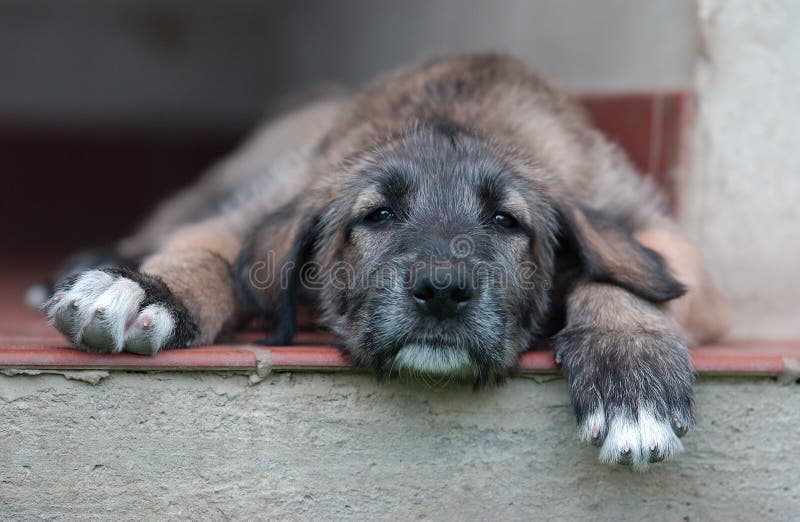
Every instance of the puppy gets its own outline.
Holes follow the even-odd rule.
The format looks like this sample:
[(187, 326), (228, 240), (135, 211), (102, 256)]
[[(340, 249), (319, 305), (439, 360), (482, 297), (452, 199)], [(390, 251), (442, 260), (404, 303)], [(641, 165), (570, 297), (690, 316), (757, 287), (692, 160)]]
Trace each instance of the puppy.
[(256, 314), (271, 322), (272, 343), (287, 344), (295, 334), (297, 303), (312, 303), (321, 326), (333, 332), (358, 364), (372, 368), (379, 377), (400, 373), (466, 377), (478, 385), (500, 381), (534, 339), (550, 338), (569, 385), (581, 439), (600, 445), (603, 463), (630, 463), (639, 471), (682, 450), (679, 438), (693, 423), (692, 371), (686, 343), (715, 339), (726, 330), (726, 304), (711, 284), (701, 258), (669, 218), (651, 184), (636, 173), (622, 153), (589, 124), (584, 114), (566, 95), (552, 88), (516, 59), (497, 55), (467, 55), (432, 61), (394, 73), (352, 95), (322, 96), (278, 117), (193, 186), (163, 204), (137, 235), (118, 242), (115, 255), (128, 261), (113, 268), (70, 270), (46, 306), (49, 321), (80, 350), (145, 354), (208, 343)]

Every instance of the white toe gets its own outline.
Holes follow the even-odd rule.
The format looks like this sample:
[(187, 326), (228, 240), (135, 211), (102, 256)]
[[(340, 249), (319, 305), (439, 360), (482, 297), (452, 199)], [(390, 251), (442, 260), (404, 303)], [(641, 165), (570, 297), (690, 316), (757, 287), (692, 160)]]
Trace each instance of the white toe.
[(135, 322), (128, 331), (123, 350), (133, 353), (151, 355), (162, 349), (174, 331), (174, 319), (167, 309), (160, 305), (153, 304), (146, 307), (140, 312)]
[(645, 455), (657, 456), (661, 459), (667, 460), (681, 452), (683, 448), (681, 441), (674, 432), (669, 422), (660, 420), (653, 415), (650, 409), (645, 408), (639, 410), (639, 423), (642, 449)]
[(616, 463), (623, 459), (625, 455), (629, 453), (631, 458), (637, 457), (640, 452), (640, 438), (638, 425), (635, 419), (624, 415), (618, 415), (611, 418), (609, 424), (608, 433), (600, 452), (600, 460), (605, 463)]
[(126, 328), (135, 317), (140, 304), (144, 297), (144, 291), (138, 284), (128, 279), (121, 277), (115, 280), (112, 284), (91, 306), (87, 306), (87, 318), (82, 330), (81, 343), (89, 348), (100, 349), (113, 352), (120, 352), (124, 344)]
[(606, 429), (605, 412), (602, 405), (596, 410), (587, 416), (578, 428), (578, 436), (583, 441), (593, 443), (601, 439), (605, 435)]
[(613, 416), (609, 422), (608, 432), (600, 453), (600, 461), (610, 464), (629, 461), (635, 470), (642, 471), (646, 469), (651, 461), (668, 459), (680, 453), (683, 448), (680, 441), (673, 431), (669, 421), (659, 419), (650, 407), (640, 406), (637, 419), (625, 414)]
[(76, 280), (72, 287), (65, 291), (57, 293), (46, 305), (48, 320), (54, 327), (68, 337), (75, 344), (79, 344), (81, 329), (87, 318), (87, 310), (113, 283), (114, 277), (102, 271), (93, 270), (80, 275)]

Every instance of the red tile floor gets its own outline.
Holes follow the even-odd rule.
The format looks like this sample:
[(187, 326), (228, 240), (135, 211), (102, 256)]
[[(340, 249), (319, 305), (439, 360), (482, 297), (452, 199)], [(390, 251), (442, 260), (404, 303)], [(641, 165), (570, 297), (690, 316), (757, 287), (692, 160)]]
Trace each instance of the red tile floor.
[[(46, 270), (27, 267), (14, 263), (4, 263), (0, 268), (0, 368), (51, 369), (183, 370), (198, 371), (203, 370), (253, 372), (259, 371), (318, 370), (326, 371), (351, 369), (350, 361), (336, 349), (326, 344), (327, 336), (319, 332), (300, 332), (291, 346), (266, 348), (247, 343), (262, 334), (247, 331), (228, 344), (162, 352), (153, 357), (130, 354), (91, 354), (71, 349), (65, 339), (47, 324), (41, 313), (26, 306), (23, 299), (26, 288), (46, 275)], [(800, 367), (800, 341), (736, 341), (717, 345), (694, 348), (691, 353), (695, 369), (702, 374), (777, 375), (796, 373)], [(548, 350), (526, 352), (520, 359), (518, 373), (549, 373), (558, 370)]]

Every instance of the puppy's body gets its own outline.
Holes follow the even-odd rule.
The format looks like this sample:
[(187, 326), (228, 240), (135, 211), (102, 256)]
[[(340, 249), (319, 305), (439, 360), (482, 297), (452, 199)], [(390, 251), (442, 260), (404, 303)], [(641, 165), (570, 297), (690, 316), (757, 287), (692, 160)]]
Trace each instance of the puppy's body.
[(208, 343), (249, 315), (263, 314), (273, 322), (276, 342), (287, 342), (294, 333), (295, 308), (304, 288), (320, 314), (322, 325), (336, 333), (357, 361), (383, 374), (400, 371), (469, 375), (479, 383), (503, 374), (533, 339), (551, 335), (569, 381), (582, 439), (602, 443), (601, 459), (610, 462), (629, 461), (640, 469), (680, 451), (678, 436), (692, 423), (691, 371), (684, 339), (710, 340), (724, 331), (725, 305), (711, 285), (700, 257), (668, 218), (652, 186), (636, 174), (622, 154), (589, 125), (580, 108), (511, 57), (476, 55), (439, 60), (392, 74), (356, 95), (321, 98), (270, 122), (252, 140), (193, 187), (164, 204), (138, 234), (119, 243), (119, 253), (127, 259), (143, 259), (138, 271), (87, 271), (66, 279), (48, 306), (51, 321), (79, 347), (92, 350), (154, 353), (161, 349)]

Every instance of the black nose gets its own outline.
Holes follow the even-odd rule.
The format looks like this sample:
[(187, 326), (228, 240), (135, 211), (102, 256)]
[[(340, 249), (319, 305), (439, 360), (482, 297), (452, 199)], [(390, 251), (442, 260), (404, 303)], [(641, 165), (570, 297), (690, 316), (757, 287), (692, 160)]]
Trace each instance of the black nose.
[(419, 275), (412, 288), (412, 298), (418, 308), (423, 314), (433, 316), (441, 320), (457, 316), (466, 309), (475, 292), (469, 277), (454, 267), (445, 269), (438, 267), (429, 274)]

